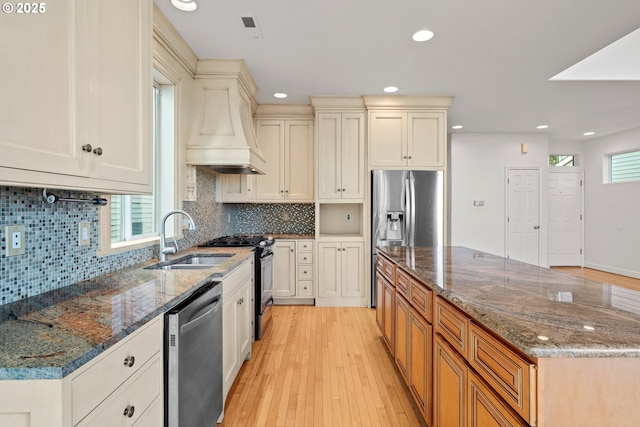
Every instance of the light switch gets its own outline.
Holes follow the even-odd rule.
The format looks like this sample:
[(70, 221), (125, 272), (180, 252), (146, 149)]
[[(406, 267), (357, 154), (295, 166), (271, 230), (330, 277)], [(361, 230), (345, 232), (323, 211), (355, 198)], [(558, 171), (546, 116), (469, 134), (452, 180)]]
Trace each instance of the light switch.
[(25, 253), (25, 225), (16, 225), (14, 226), (5, 226), (5, 253), (7, 257), (11, 256), (20, 255)]
[(90, 226), (90, 222), (86, 221), (79, 223), (79, 227), (78, 244), (80, 246), (85, 246), (90, 245), (90, 233), (91, 229)]

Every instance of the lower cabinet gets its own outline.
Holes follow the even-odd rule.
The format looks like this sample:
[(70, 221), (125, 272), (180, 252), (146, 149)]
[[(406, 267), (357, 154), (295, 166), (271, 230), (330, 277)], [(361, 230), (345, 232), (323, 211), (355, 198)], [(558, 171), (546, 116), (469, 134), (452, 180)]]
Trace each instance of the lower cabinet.
[(508, 427), (512, 426), (527, 427), (527, 424), (522, 421), (516, 416), (512, 412), (491, 390), (482, 379), (470, 369), (468, 379), (468, 422), (469, 427)]
[(314, 240), (276, 240), (274, 246), (273, 295), (277, 303), (281, 304), (294, 303), (302, 301), (308, 301), (314, 297), (314, 291), (313, 287), (314, 279), (314, 254), (313, 250)]
[(383, 338), (393, 356), (395, 354), (396, 344), (395, 346), (396, 318), (396, 298), (395, 287), (389, 282), (383, 279), (381, 283), (384, 283), (383, 296), (384, 315), (383, 330)]
[(463, 359), (438, 335), (436, 335), (434, 347), (434, 426), (441, 427), (467, 427), (466, 415), (467, 383), (468, 370)]
[(65, 378), (48, 380), (0, 380), (0, 426), (23, 427), (113, 426), (162, 425), (164, 416), (163, 401), (163, 358), (162, 353), (164, 316), (160, 315), (130, 335)]
[(425, 320), (412, 308), (410, 308), (409, 339), (409, 387), (419, 408), (428, 423), (431, 419), (432, 406), (431, 397), (432, 351), (432, 326)]
[(222, 279), (223, 291), (223, 398), (224, 401), (244, 361), (250, 359), (253, 339), (253, 262), (252, 258), (245, 261), (238, 269)]
[(364, 271), (364, 241), (327, 241), (318, 243), (318, 298), (315, 305), (334, 306), (366, 306)]

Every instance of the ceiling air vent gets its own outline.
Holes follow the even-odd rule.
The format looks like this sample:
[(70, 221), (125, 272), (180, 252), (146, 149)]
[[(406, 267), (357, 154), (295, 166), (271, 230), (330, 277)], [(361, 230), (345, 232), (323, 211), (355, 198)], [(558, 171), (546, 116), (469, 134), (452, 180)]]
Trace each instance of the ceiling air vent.
[(251, 38), (263, 38), (262, 34), (255, 15), (242, 15), (241, 18), (245, 31), (249, 36)]

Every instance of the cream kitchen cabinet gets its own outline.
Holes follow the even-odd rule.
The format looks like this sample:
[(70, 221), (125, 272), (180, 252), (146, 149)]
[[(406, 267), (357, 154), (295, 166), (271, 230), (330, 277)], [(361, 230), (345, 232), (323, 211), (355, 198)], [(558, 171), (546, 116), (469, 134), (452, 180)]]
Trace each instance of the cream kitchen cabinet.
[(63, 379), (0, 381), (0, 425), (18, 427), (116, 426), (149, 425), (162, 425), (164, 416), (163, 403), (163, 357), (162, 353), (164, 316), (160, 315), (117, 344), (81, 367)]
[(276, 240), (274, 247), (274, 262), (273, 295), (277, 304), (290, 304), (300, 300), (311, 299), (314, 295), (313, 281), (314, 273), (314, 253), (313, 248), (314, 244), (313, 240)]
[(222, 279), (223, 295), (223, 399), (226, 400), (227, 395), (244, 361), (251, 359), (254, 326), (253, 321), (253, 276), (253, 257), (246, 260), (241, 266)]
[(218, 195), (218, 201), (225, 203), (246, 203), (255, 201), (255, 180), (254, 176), (241, 174), (233, 175), (222, 174), (218, 176), (218, 183), (217, 187)]
[(355, 241), (346, 240), (342, 241), (326, 241), (318, 242), (318, 297), (315, 305), (342, 306), (366, 306), (364, 279), (364, 242), (359, 240)]
[(375, 168), (398, 167), (421, 168), (444, 167), (446, 162), (446, 111), (430, 111), (426, 112), (416, 111), (407, 112), (403, 111), (384, 112), (380, 111), (369, 112), (370, 167)]
[(364, 132), (365, 114), (356, 112), (330, 113), (321, 112), (316, 115), (318, 149), (317, 153), (318, 175), (317, 173), (318, 189), (317, 195), (318, 199), (364, 199), (366, 174), (365, 169), (365, 139)]
[(293, 120), (277, 119), (256, 119), (256, 135), (267, 164), (265, 175), (254, 176), (256, 187), (256, 201), (265, 202), (281, 201), (286, 202), (314, 202), (314, 154), (313, 119), (297, 119)]
[(46, 7), (45, 13), (29, 15), (6, 14), (0, 27), (0, 38), (15, 41), (5, 45), (1, 54), (2, 62), (11, 66), (0, 67), (0, 152), (0, 183), (9, 185), (50, 187), (120, 193), (152, 193), (152, 150), (151, 141), (152, 67), (151, 63), (152, 5), (151, 0), (100, 0), (89, 2), (62, 0), (53, 5), (40, 3)]

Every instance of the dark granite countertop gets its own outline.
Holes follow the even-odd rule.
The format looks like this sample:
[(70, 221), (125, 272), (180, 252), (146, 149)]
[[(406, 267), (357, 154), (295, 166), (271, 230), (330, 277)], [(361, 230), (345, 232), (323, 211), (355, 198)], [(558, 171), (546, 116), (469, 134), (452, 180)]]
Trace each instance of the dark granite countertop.
[(264, 236), (268, 238), (269, 237), (273, 237), (276, 241), (279, 239), (285, 239), (283, 240), (290, 239), (315, 239), (315, 235), (313, 234), (283, 234), (265, 233)]
[(165, 270), (143, 269), (156, 261), (151, 261), (29, 298), (0, 307), (0, 380), (13, 379), (51, 379), (62, 378), (126, 337), (131, 333), (186, 298), (209, 277), (223, 277), (241, 264), (248, 256), (252, 256), (253, 248), (190, 248), (169, 259), (181, 257), (193, 253), (231, 253), (236, 254), (222, 263), (207, 269), (191, 270)]
[(461, 247), (382, 247), (378, 249), (450, 302), (472, 317), (475, 321), (489, 329), (526, 354), (534, 358), (571, 357), (640, 357), (640, 292), (583, 278)]

